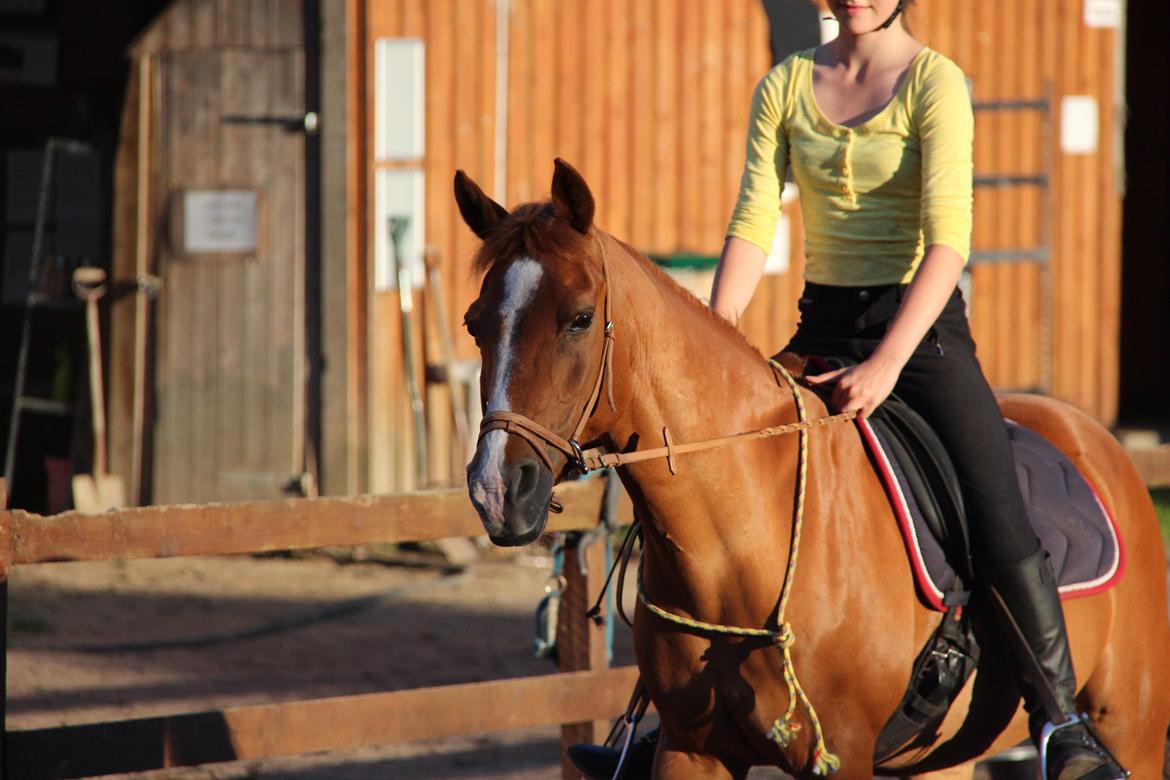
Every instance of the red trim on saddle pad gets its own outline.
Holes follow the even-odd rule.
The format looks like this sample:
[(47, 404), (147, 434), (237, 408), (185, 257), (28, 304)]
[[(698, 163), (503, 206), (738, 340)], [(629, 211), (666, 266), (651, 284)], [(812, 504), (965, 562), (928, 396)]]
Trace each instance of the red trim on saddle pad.
[(895, 514), (920, 596), (928, 606), (938, 611), (946, 611), (943, 601), (944, 593), (935, 586), (926, 569), (919, 545), (916, 530), (901, 485), (895, 477), (887, 456), (868, 421), (862, 417), (855, 420), (867, 448), (871, 453)]

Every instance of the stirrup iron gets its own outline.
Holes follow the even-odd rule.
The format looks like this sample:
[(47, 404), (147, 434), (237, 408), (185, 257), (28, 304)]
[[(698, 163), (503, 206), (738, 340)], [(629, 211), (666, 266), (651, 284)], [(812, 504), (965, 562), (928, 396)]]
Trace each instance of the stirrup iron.
[(1046, 722), (1041, 730), (1038, 742), (1038, 749), (1040, 760), (1040, 774), (1041, 780), (1048, 780), (1048, 747), (1050, 739), (1056, 732), (1074, 726), (1083, 724), (1085, 728), (1096, 744), (1096, 748), (1102, 751), (1124, 774), (1117, 780), (1123, 780), (1131, 775), (1131, 771), (1124, 768), (1107, 746), (1096, 734), (1087, 715), (1081, 714), (1070, 717), (1062, 723), (1056, 724), (1051, 721)]

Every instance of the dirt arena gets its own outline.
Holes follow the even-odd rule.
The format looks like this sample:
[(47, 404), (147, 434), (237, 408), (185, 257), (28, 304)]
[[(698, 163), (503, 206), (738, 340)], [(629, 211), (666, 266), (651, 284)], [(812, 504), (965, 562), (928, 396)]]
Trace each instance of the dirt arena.
[[(9, 586), (8, 728), (16, 730), (485, 680), (547, 674), (556, 671), (552, 661), (533, 657), (534, 609), (543, 594), (552, 564), (545, 547), (534, 545), (506, 556), (496, 548), (462, 571), (441, 571), (439, 556), (360, 548), (283, 556), (245, 556), (48, 564), (15, 568)], [(558, 727), (417, 742), (370, 749), (167, 770), (132, 777), (175, 780), (257, 778), (291, 780), (381, 780), (388, 778), (497, 778), (531, 780), (560, 778)], [(630, 632), (620, 622), (615, 632), (614, 665), (634, 663)], [(753, 769), (750, 780), (787, 777), (775, 769)]]
[[(248, 704), (333, 696), (551, 673), (553, 662), (533, 657), (533, 612), (549, 575), (550, 559), (534, 547), (505, 559), (495, 551), (461, 573), (445, 575), (432, 566), (350, 560), (353, 550), (339, 556), (257, 557), (249, 556), (52, 564), (16, 568), (9, 589), (8, 728), (17, 729), (103, 721)], [(559, 778), (559, 729), (550, 727), (339, 753), (161, 771), (146, 776), (158, 778), (255, 778), (369, 780), (376, 778)], [(629, 630), (616, 630), (615, 664), (633, 663)], [(752, 778), (780, 775), (759, 771)]]

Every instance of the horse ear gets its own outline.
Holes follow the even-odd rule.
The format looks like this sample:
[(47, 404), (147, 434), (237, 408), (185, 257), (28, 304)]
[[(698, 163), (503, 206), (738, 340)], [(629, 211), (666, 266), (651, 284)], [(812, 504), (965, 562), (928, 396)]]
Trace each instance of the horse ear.
[(454, 179), (454, 193), (461, 215), (465, 222), (479, 238), (486, 239), (496, 225), (508, 215), (507, 210), (487, 196), (477, 184), (462, 170), (457, 170)]
[(551, 190), (553, 204), (558, 214), (565, 219), (580, 233), (587, 234), (592, 224), (595, 210), (594, 199), (582, 175), (561, 158), (557, 158), (554, 163), (555, 167)]

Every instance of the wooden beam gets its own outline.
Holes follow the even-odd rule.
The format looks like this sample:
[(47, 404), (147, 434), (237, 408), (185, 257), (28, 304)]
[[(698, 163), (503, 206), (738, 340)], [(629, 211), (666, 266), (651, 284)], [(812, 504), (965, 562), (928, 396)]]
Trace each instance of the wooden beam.
[[(234, 554), (386, 542), (425, 541), (448, 537), (483, 535), (483, 529), (463, 487), (397, 495), (255, 501), (232, 503), (140, 507), (91, 516), (73, 512), (45, 517), (16, 510), (0, 514), (0, 523), (11, 528), (12, 563), (21, 564), (54, 561), (96, 560)], [(603, 487), (602, 480), (584, 480), (559, 486), (555, 492), (565, 505), (565, 513), (549, 515), (548, 532), (593, 528), (596, 524)]]
[[(582, 534), (569, 534), (565, 545), (563, 574), (565, 582), (559, 612), (557, 643), (558, 668), (564, 673), (603, 669), (609, 666), (605, 636), (605, 627), (582, 617), (592, 605), (605, 579), (605, 547), (611, 540), (603, 535), (584, 548)], [(605, 740), (610, 720), (621, 711), (620, 707), (599, 718), (577, 722), (563, 722), (561, 732), (562, 779), (574, 780), (581, 774), (566, 756), (565, 749), (571, 745), (583, 742), (596, 744)]]
[(1147, 487), (1154, 488), (1170, 486), (1170, 444), (1164, 444), (1159, 446), (1127, 450), (1129, 455)]
[(66, 778), (122, 772), (134, 772), (223, 761), (250, 760), (327, 750), (348, 749), (426, 739), (534, 727), (606, 717), (621, 710), (638, 673), (634, 666), (606, 670), (568, 673), (266, 705), (245, 706), (216, 711), (7, 732), (11, 775), (32, 780), (39, 778)]

